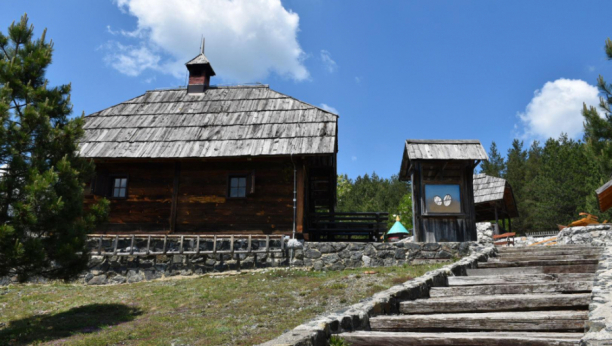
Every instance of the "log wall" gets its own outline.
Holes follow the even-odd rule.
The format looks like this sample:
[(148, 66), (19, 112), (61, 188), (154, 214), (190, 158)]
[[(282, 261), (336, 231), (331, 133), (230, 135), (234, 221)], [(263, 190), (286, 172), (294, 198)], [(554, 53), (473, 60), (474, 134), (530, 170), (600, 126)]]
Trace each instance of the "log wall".
[[(111, 180), (113, 175), (128, 175), (128, 197), (124, 199), (111, 199), (111, 209), (108, 222), (98, 227), (97, 232), (150, 232), (179, 233), (288, 234), (292, 232), (293, 208), (293, 166), (289, 158), (272, 159), (196, 160), (174, 160), (141, 162), (135, 161), (96, 161), (97, 172), (105, 172)], [(244, 198), (228, 198), (228, 177), (233, 174), (242, 174), (253, 175), (254, 189)], [(298, 231), (302, 230), (304, 215), (308, 213), (304, 210), (305, 200), (304, 186), (303, 181), (298, 187)], [(307, 179), (307, 168), (302, 160), (295, 158), (299, 179)], [(87, 202), (102, 198), (90, 194), (85, 197)]]

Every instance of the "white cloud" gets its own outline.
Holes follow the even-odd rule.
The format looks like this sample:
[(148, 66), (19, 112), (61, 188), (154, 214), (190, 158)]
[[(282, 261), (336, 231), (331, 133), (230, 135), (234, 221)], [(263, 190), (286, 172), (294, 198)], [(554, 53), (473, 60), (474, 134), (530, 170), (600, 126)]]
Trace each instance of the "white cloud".
[[(131, 76), (138, 75), (146, 68), (174, 75), (177, 79), (185, 76), (185, 63), (198, 54), (202, 34), (206, 39), (206, 53), (219, 77), (227, 81), (248, 82), (261, 80), (271, 72), (299, 81), (309, 79), (309, 73), (303, 63), (305, 55), (297, 39), (299, 27), (299, 16), (283, 7), (280, 0), (114, 0), (121, 11), (137, 17), (137, 27), (133, 32), (107, 29), (113, 35), (121, 34), (127, 40), (139, 40), (137, 45), (123, 45), (126, 49), (118, 49), (116, 44), (109, 45), (107, 61), (112, 61), (111, 66), (123, 73)], [(155, 65), (144, 66), (130, 65), (130, 61), (136, 62), (135, 56), (140, 56), (146, 48), (151, 55), (148, 61), (156, 61)]]
[(595, 106), (599, 104), (598, 92), (597, 88), (581, 80), (558, 79), (552, 82), (547, 82), (542, 89), (534, 91), (534, 96), (524, 111), (517, 113), (524, 127), (523, 137), (537, 139), (557, 138), (562, 133), (567, 133), (569, 137), (575, 138), (583, 132), (583, 117), (581, 112), (584, 103)]
[(333, 73), (337, 68), (337, 63), (331, 58), (331, 54), (326, 50), (321, 50), (320, 55), (320, 57), (325, 67), (329, 73)]
[(120, 72), (130, 76), (137, 76), (145, 70), (147, 69), (160, 70), (160, 56), (152, 51), (144, 45), (138, 46), (125, 46), (120, 43), (111, 41), (106, 44), (102, 48), (108, 51), (104, 59), (105, 62)]
[(321, 103), (320, 106), (323, 110), (333, 113), (337, 115), (339, 114), (338, 110), (335, 108), (328, 105), (324, 103)]

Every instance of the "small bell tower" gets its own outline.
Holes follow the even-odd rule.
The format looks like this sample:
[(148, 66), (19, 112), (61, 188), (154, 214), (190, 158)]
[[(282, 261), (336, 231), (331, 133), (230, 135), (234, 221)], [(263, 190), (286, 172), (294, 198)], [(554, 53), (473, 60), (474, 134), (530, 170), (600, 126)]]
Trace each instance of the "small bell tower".
[(189, 94), (194, 93), (202, 93), (210, 86), (210, 78), (216, 75), (208, 59), (204, 54), (205, 42), (204, 37), (202, 40), (200, 54), (185, 64), (189, 72), (189, 81), (187, 90)]

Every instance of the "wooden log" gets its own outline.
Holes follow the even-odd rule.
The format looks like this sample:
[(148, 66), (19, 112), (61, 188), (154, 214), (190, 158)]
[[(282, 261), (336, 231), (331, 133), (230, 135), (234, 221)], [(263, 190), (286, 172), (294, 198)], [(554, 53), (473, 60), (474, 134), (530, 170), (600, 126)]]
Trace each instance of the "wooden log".
[(544, 251), (536, 251), (514, 252), (498, 252), (498, 257), (511, 256), (551, 256), (574, 255), (599, 255), (603, 252), (598, 249), (586, 249), (584, 250), (566, 250)]
[(591, 295), (590, 293), (581, 293), (577, 294), (528, 294), (508, 295), (474, 296), (467, 299), (464, 297), (445, 297), (439, 298), (419, 299), (411, 301), (405, 301), (400, 303), (400, 312), (404, 314), (421, 314), (444, 313), (467, 312), (488, 312), (542, 310), (553, 309), (566, 309), (587, 308), (589, 304)]
[(371, 317), (370, 326), (373, 331), (424, 331), (428, 330), (435, 331), (453, 330), (470, 331), (583, 331), (588, 317), (588, 311), (524, 311), (520, 312), (499, 312), (477, 313), (438, 314), (422, 315), (400, 315)]
[(442, 287), (435, 287), (431, 288), (429, 294), (431, 298), (488, 295), (502, 294), (511, 295), (516, 295), (532, 293), (568, 293), (591, 292), (593, 285), (593, 281), (576, 281), (578, 282), (548, 283), (510, 284), (472, 286)]
[(539, 274), (562, 273), (594, 273), (597, 268), (597, 264), (588, 264), (586, 265), (574, 265), (552, 266), (543, 266), (521, 267), (490, 268), (474, 269), (467, 269), (467, 275), (470, 276), (497, 275), (506, 275)]
[(582, 265), (597, 264), (599, 260), (597, 259), (574, 259), (570, 260), (541, 260), (519, 261), (507, 261), (503, 260), (491, 262), (478, 262), (478, 268), (496, 268), (519, 267), (525, 267), (548, 266), (559, 266)]
[(582, 333), (510, 332), (485, 332), (463, 333), (434, 333), (402, 332), (357, 331), (349, 333), (342, 333), (337, 335), (352, 346), (440, 346), (445, 345), (468, 346), (576, 346), (583, 335)]
[(515, 261), (520, 261), (543, 260), (563, 260), (586, 259), (599, 259), (601, 255), (599, 254), (573, 255), (559, 255), (555, 256), (547, 255), (523, 255), (507, 254), (503, 254), (497, 257), (492, 257), (487, 260), (490, 262), (495, 262), (504, 261), (508, 262)]
[(601, 252), (603, 248), (594, 246), (568, 245), (567, 246), (561, 245), (558, 245), (550, 247), (505, 247), (497, 249), (499, 253), (508, 253), (515, 252), (521, 253), (542, 252), (559, 251), (563, 252), (582, 251), (597, 251)]
[(562, 273), (558, 274), (535, 274), (513, 275), (493, 275), (479, 276), (475, 275), (469, 276), (458, 276), (448, 277), (448, 285), (452, 287), (457, 286), (494, 285), (521, 284), (551, 283), (556, 282), (587, 281), (592, 282), (594, 278), (594, 273)]

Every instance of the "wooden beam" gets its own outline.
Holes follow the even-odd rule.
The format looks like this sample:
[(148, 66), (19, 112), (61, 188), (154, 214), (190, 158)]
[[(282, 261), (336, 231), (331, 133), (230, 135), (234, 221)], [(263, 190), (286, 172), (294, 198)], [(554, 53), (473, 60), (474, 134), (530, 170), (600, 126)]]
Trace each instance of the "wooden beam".
[(305, 202), (305, 169), (304, 164), (298, 164), (297, 169), (297, 202), (296, 233), (303, 233), (304, 229)]
[(423, 299), (419, 299), (411, 301), (405, 301), (400, 303), (400, 312), (404, 314), (420, 314), (470, 312), (490, 312), (540, 310), (587, 308), (589, 304), (591, 295), (590, 293), (567, 294), (529, 294), (507, 295), (475, 296), (465, 299), (465, 297), (446, 297)]
[(448, 283), (450, 287), (459, 286), (495, 285), (526, 284), (562, 282), (583, 281), (588, 281), (592, 282), (594, 278), (594, 273), (563, 273), (559, 274), (534, 274), (512, 275), (499, 275), (477, 276), (460, 276), (448, 277)]
[(548, 266), (560, 266), (564, 265), (568, 266), (577, 265), (581, 265), (596, 264), (600, 261), (597, 259), (573, 259), (569, 260), (566, 259), (562, 260), (540, 260), (518, 261), (504, 261), (504, 260), (492, 262), (484, 262), (478, 263), (478, 268), (497, 268), (520, 267)]
[(178, 203), (178, 199), (180, 184), (180, 162), (176, 161), (175, 164), (172, 194), (171, 208), (170, 223), (170, 231), (175, 233), (176, 229), (176, 223)]
[(571, 265), (549, 266), (512, 267), (500, 268), (466, 269), (468, 276), (502, 275), (513, 275), (536, 274), (547, 274), (570, 273), (594, 273), (597, 269), (598, 264), (587, 264), (585, 265)]
[(430, 330), (434, 331), (447, 330), (480, 331), (584, 331), (584, 325), (588, 318), (588, 311), (570, 311), (538, 311), (514, 312), (468, 313), (446, 314), (378, 316), (370, 318), (370, 326), (373, 331), (421, 331)]
[(540, 283), (518, 284), (485, 285), (473, 286), (437, 287), (431, 288), (429, 294), (431, 298), (448, 297), (473, 296), (483, 296), (499, 294), (512, 295), (517, 295), (531, 293), (568, 293), (591, 292), (593, 285), (593, 281), (576, 281), (574, 282), (562, 282)]
[(339, 334), (340, 338), (346, 341), (348, 345), (355, 346), (373, 346), (377, 345), (396, 346), (438, 346), (442, 345), (471, 346), (506, 346), (510, 345), (517, 346), (574, 346), (578, 344), (583, 334), (583, 333), (510, 332), (489, 332), (455, 333), (391, 332), (361, 331)]

